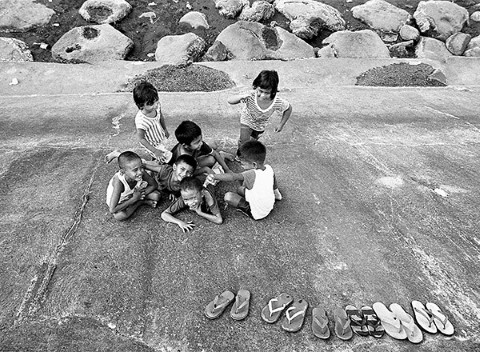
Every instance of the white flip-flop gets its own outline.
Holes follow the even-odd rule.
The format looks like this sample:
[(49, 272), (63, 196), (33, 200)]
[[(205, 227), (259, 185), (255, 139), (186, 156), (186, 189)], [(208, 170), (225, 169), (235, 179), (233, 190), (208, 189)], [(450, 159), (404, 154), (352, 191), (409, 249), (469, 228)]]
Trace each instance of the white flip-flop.
[(432, 314), (426, 308), (421, 302), (415, 300), (411, 302), (411, 304), (414, 312), (414, 316), (417, 322), (422, 329), (427, 332), (433, 334), (437, 333), (437, 328), (434, 322)]
[(421, 331), (417, 325), (416, 325), (414, 320), (412, 316), (407, 313), (403, 308), (403, 307), (396, 303), (392, 303), (389, 308), (396, 316), (400, 321), (405, 331), (406, 331), (408, 340), (413, 343), (420, 343), (423, 339), (423, 335)]
[(392, 337), (400, 340), (407, 339), (407, 333), (403, 327), (400, 321), (394, 313), (387, 308), (384, 304), (380, 302), (376, 302), (372, 306), (377, 316), (380, 320), (384, 328), (386, 333)]
[(443, 334), (449, 336), (453, 335), (455, 331), (454, 332), (454, 327), (452, 323), (448, 320), (448, 318), (435, 303), (427, 302), (426, 307), (431, 314), (433, 318), (433, 320), (438, 330), (439, 331)]

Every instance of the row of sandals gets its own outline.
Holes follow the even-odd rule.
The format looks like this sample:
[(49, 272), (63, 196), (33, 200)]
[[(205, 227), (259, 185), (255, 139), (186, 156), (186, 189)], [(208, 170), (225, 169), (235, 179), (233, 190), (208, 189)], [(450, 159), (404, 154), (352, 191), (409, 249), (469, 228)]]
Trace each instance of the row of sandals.
[[(379, 339), (386, 333), (396, 339), (407, 339), (413, 343), (420, 343), (423, 339), (423, 334), (419, 326), (426, 332), (433, 334), (439, 332), (447, 336), (454, 335), (454, 328), (448, 318), (436, 304), (429, 302), (425, 305), (419, 301), (412, 301), (411, 304), (415, 318), (405, 311), (401, 305), (393, 303), (387, 308), (382, 302), (377, 302), (371, 306), (363, 306), (360, 310), (351, 304), (342, 309), (338, 308), (333, 311), (335, 325), (334, 329), (336, 336), (343, 340), (350, 340), (354, 333), (360, 336), (372, 336)], [(269, 300), (268, 304), (261, 310), (261, 317), (266, 322), (272, 324), (279, 320), (283, 312), (286, 313), (281, 325), (284, 330), (290, 332), (298, 332), (302, 327), (307, 313), (308, 305), (307, 301), (301, 299), (295, 300), (288, 294), (282, 293)], [(226, 308), (234, 301), (229, 315), (235, 320), (242, 320), (247, 317), (249, 310), (251, 293), (247, 290), (241, 288), (236, 295), (228, 289), (215, 297), (205, 308), (206, 318), (213, 319), (220, 317)], [(330, 338), (329, 320), (325, 309), (321, 305), (312, 309), (312, 331), (315, 336), (321, 339), (326, 339)]]

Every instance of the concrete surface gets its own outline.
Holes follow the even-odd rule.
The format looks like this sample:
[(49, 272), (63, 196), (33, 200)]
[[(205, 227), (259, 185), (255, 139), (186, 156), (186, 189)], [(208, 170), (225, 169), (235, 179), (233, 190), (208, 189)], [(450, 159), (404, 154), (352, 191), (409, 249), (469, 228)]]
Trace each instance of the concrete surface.
[[(223, 211), (226, 223), (216, 226), (186, 212), (180, 216), (197, 224), (193, 232), (184, 235), (177, 226), (164, 223), (159, 216), (168, 203), (163, 201), (158, 209), (140, 208), (131, 220), (119, 224), (109, 215), (105, 201), (106, 186), (117, 166), (103, 163), (104, 154), (114, 148), (139, 150), (133, 136), (135, 107), (130, 93), (115, 93), (128, 77), (143, 72), (149, 65), (120, 62), (98, 66), (42, 64), (0, 64), (0, 249), (0, 351), (414, 351), (478, 351), (480, 347), (479, 269), (480, 249), (479, 215), (480, 125), (480, 86), (471, 76), (446, 74), (457, 83), (447, 88), (381, 88), (352, 86), (357, 73), (379, 64), (359, 60), (347, 62), (274, 62), (218, 63), (208, 65), (228, 72), (239, 86), (229, 91), (206, 93), (160, 93), (160, 97), (170, 133), (184, 118), (196, 121), (202, 128), (206, 139), (217, 139), (226, 150), (234, 149), (238, 132), (238, 107), (226, 104), (227, 96), (248, 87), (261, 68), (276, 68), (280, 73), (282, 96), (289, 100), (295, 110), (283, 133), (275, 134), (271, 125), (262, 140), (268, 147), (268, 162), (274, 167), (284, 198), (266, 220), (255, 222), (229, 208)], [(335, 337), (327, 341), (317, 340), (311, 332), (310, 309), (302, 330), (292, 335), (281, 330), (280, 324), (264, 324), (259, 313), (268, 300), (282, 291), (307, 300), (311, 306), (325, 305), (333, 332), (332, 310), (349, 304), (370, 305), (376, 301), (400, 303), (411, 312), (410, 300), (433, 301), (443, 308), (457, 329), (453, 338), (429, 334), (419, 346), (385, 337), (379, 340), (356, 337), (346, 343)], [(250, 313), (245, 322), (232, 321), (228, 309), (220, 319), (211, 322), (202, 315), (205, 305), (223, 290), (249, 289), (252, 293)], [(219, 199), (232, 185), (223, 183), (217, 186)], [(13, 76), (19, 78), (19, 85), (8, 86)]]

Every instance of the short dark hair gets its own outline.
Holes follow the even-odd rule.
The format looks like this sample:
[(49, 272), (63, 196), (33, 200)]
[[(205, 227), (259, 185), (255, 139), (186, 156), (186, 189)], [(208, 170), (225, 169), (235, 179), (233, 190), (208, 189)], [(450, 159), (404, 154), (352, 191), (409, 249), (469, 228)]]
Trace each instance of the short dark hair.
[(185, 120), (186, 121), (182, 121), (175, 131), (175, 135), (179, 143), (188, 145), (192, 143), (191, 142), (202, 134), (201, 128), (195, 123), (193, 121)]
[(201, 181), (198, 178), (194, 177), (185, 177), (180, 183), (180, 190), (182, 191), (193, 190), (200, 191), (203, 189), (203, 185)]
[(255, 90), (258, 86), (263, 89), (271, 89), (271, 93), (270, 98), (273, 99), (278, 91), (279, 78), (278, 73), (274, 70), (262, 70), (259, 74), (253, 81), (253, 87)]
[(190, 166), (195, 170), (196, 169), (198, 164), (196, 160), (193, 156), (186, 154), (182, 154), (176, 159), (175, 164), (177, 165), (183, 162), (184, 163)]
[(117, 159), (119, 167), (122, 169), (124, 168), (125, 164), (131, 161), (139, 159), (141, 160), (140, 156), (134, 152), (130, 151), (125, 151), (120, 154)]
[(259, 141), (252, 140), (246, 142), (240, 146), (240, 156), (248, 161), (260, 163), (264, 164), (266, 157), (266, 147)]
[(158, 92), (156, 88), (150, 83), (146, 81), (141, 81), (134, 87), (133, 92), (133, 96), (135, 103), (140, 110), (146, 105), (153, 105), (155, 101), (159, 100)]

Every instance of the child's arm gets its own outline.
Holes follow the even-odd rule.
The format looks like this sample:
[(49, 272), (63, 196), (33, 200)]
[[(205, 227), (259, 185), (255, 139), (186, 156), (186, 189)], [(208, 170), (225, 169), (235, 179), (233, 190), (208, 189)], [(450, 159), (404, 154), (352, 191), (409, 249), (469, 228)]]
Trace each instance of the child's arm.
[(124, 191), (124, 187), (120, 180), (114, 177), (113, 184), (113, 191), (109, 206), (110, 213), (114, 214), (123, 210), (127, 208), (135, 203), (140, 200), (144, 199), (144, 192), (136, 191), (133, 194), (131, 198), (120, 204), (119, 203), (121, 193)]
[(160, 124), (163, 129), (165, 133), (166, 138), (168, 139), (170, 135), (166, 127), (165, 120), (163, 115), (161, 111), (160, 112)]
[(152, 192), (156, 190), (158, 186), (158, 184), (154, 178), (147, 173), (145, 172), (142, 177), (144, 178), (142, 179), (148, 183), (148, 185), (144, 190), (144, 194), (147, 195)]
[(241, 181), (245, 180), (243, 174), (230, 172), (231, 173), (219, 174), (208, 174), (206, 180), (207, 183), (214, 183), (215, 180), (225, 181), (229, 182), (234, 181)]
[(195, 210), (198, 215), (208, 220), (208, 221), (212, 222), (216, 224), (221, 224), (223, 223), (223, 219), (220, 213), (216, 214), (211, 214), (205, 213), (201, 210), (201, 206), (199, 205)]
[(145, 130), (138, 128), (137, 128), (136, 132), (136, 136), (139, 143), (151, 152), (156, 156), (158, 160), (164, 162), (164, 152), (161, 151), (153, 147), (145, 138)]
[(251, 92), (246, 92), (241, 94), (240, 94), (229, 97), (227, 100), (228, 103), (234, 105), (240, 103), (241, 101), (249, 96), (250, 96)]
[(225, 162), (224, 158), (220, 155), (220, 153), (213, 149), (211, 154), (222, 167), (224, 169), (225, 173), (230, 173), (232, 172)]
[(223, 219), (221, 215), (217, 200), (214, 197), (208, 190), (204, 190), (205, 201), (209, 207), (211, 212), (211, 214), (203, 212), (201, 208), (202, 208), (201, 204), (198, 204), (196, 209), (195, 210), (198, 215), (208, 220), (209, 221), (219, 225), (223, 223)]
[(191, 230), (192, 230), (195, 225), (190, 221), (191, 222), (185, 222), (181, 220), (174, 217), (173, 212), (174, 214), (178, 208), (179, 211), (180, 207), (181, 206), (177, 206), (181, 199), (179, 199), (162, 212), (161, 217), (164, 221), (176, 224), (181, 228), (183, 232), (187, 232)]
[(290, 117), (292, 112), (292, 106), (290, 105), (288, 109), (284, 111), (282, 118), (279, 124), (275, 129), (275, 132), (281, 132), (284, 126)]

